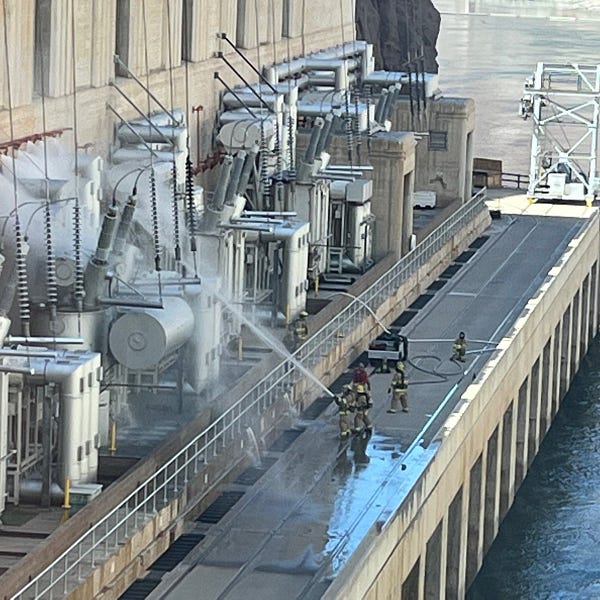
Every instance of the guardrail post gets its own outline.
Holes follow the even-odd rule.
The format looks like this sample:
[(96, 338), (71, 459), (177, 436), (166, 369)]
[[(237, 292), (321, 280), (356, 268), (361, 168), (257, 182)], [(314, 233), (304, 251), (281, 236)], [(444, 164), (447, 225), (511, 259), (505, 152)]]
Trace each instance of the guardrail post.
[(90, 554), (91, 558), (91, 565), (92, 569), (95, 568), (95, 530), (96, 532), (95, 527), (92, 531), (91, 552)]
[(67, 584), (68, 574), (67, 576), (68, 570), (68, 555), (66, 555), (64, 561), (63, 585), (63, 595), (66, 596), (67, 594)]

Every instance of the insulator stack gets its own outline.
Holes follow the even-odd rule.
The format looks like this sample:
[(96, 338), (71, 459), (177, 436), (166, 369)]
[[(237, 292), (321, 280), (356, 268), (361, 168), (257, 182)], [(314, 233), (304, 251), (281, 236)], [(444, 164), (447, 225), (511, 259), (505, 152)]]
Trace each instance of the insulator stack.
[(56, 263), (53, 250), (52, 229), (52, 220), (51, 216), (50, 203), (46, 201), (44, 212), (44, 223), (45, 233), (46, 253), (47, 275), (46, 281), (47, 285), (47, 304), (50, 310), (51, 320), (55, 320), (58, 301), (58, 289), (56, 275)]
[(354, 134), (356, 142), (357, 158), (358, 164), (361, 164), (361, 135), (360, 130), (359, 107), (359, 100), (357, 92), (354, 96), (354, 101), (355, 117), (353, 125), (354, 125)]
[(294, 151), (295, 133), (295, 125), (293, 117), (292, 118), (291, 113), (288, 118), (288, 128), (287, 132), (288, 136), (289, 167), (289, 175), (290, 181), (294, 182), (296, 178), (295, 157)]
[(75, 201), (73, 209), (73, 243), (75, 267), (75, 274), (74, 297), (75, 297), (77, 310), (81, 310), (83, 305), (83, 299), (85, 294), (84, 289), (84, 274), (82, 262), (81, 245), (81, 211), (78, 197)]
[(23, 336), (30, 336), (30, 306), (28, 288), (28, 283), (25, 247), (18, 215), (15, 220), (16, 261), (18, 299), (19, 305), (19, 314), (22, 326)]
[(179, 207), (178, 203), (179, 197), (177, 189), (177, 169), (174, 162), (172, 169), (172, 197), (173, 219), (173, 223), (175, 259), (178, 263), (181, 259), (180, 234), (179, 221)]
[(186, 159), (186, 180), (185, 184), (186, 189), (187, 215), (188, 227), (190, 238), (190, 248), (192, 252), (196, 252), (196, 236), (195, 211), (193, 187), (193, 181), (192, 164), (189, 152)]
[(151, 211), (153, 234), (153, 239), (155, 254), (155, 268), (157, 272), (161, 270), (160, 250), (158, 217), (157, 198), (156, 185), (154, 169), (150, 169), (150, 189)]
[(345, 126), (346, 142), (348, 155), (348, 159), (351, 167), (353, 163), (354, 134), (353, 129), (352, 118), (350, 114), (350, 108), (348, 96), (346, 92), (345, 101)]
[(260, 141), (260, 177), (262, 185), (263, 209), (269, 209), (271, 201), (271, 183), (268, 171), (268, 153), (264, 131), (264, 125), (261, 120)]
[(283, 164), (283, 160), (280, 141), (280, 131), (279, 122), (277, 119), (276, 122), (275, 132), (276, 138), (275, 144), (276, 162), (276, 198), (278, 204), (283, 202), (284, 188), (282, 178)]
[(372, 133), (371, 124), (371, 116), (372, 94), (372, 90), (370, 86), (367, 86), (365, 90), (366, 94), (366, 99), (365, 97), (366, 102), (367, 118), (367, 150), (369, 151), (371, 147), (371, 137)]

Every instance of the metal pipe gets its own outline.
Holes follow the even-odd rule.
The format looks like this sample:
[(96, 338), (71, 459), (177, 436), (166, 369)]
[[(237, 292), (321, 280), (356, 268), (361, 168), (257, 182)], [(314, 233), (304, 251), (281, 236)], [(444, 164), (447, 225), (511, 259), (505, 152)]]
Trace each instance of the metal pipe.
[(225, 195), (225, 204), (232, 204), (233, 200), (237, 193), (237, 190), (245, 162), (246, 158), (246, 152), (240, 149), (233, 160), (233, 167)]
[(158, 302), (134, 300), (123, 298), (118, 298), (98, 297), (98, 303), (102, 305), (113, 306), (131, 307), (148, 308), (164, 309), (162, 302)]
[[(42, 497), (42, 487), (43, 483), (41, 479), (24, 479), (19, 482), (19, 497), (22, 502), (34, 504), (40, 502)], [(64, 492), (57, 483), (53, 482), (50, 486), (50, 497), (52, 505), (59, 506), (64, 500)]]
[(117, 436), (116, 435), (116, 423), (113, 419), (113, 421), (111, 421), (110, 432), (110, 443), (109, 450), (111, 454), (115, 453), (117, 448), (116, 443)]
[(120, 221), (116, 232), (112, 247), (113, 255), (121, 255), (124, 249), (127, 239), (132, 221), (137, 201), (135, 196), (129, 196), (127, 202), (123, 208)]
[(254, 90), (246, 80), (240, 73), (225, 57), (222, 52), (217, 52), (217, 57), (222, 59), (237, 76), (243, 81), (247, 88), (255, 97), (259, 99), (260, 103), (271, 113), (276, 113), (268, 104), (264, 102), (260, 94)]
[(228, 92), (232, 94), (235, 98), (248, 112), (253, 118), (257, 118), (256, 114), (252, 110), (226, 82), (221, 78), (219, 73), (215, 71), (214, 75), (214, 79), (216, 79), (225, 87)]
[(175, 117), (158, 99), (135, 75), (120, 58), (116, 53), (114, 56), (114, 61), (121, 66), (134, 81), (136, 81), (154, 102), (169, 116), (173, 123), (179, 125), (182, 123), (175, 118)]
[(316, 151), (321, 134), (324, 124), (324, 120), (321, 118), (316, 118), (311, 133), (309, 144), (306, 151), (304, 160), (306, 164), (310, 165), (315, 161)]
[(128, 128), (129, 128), (143, 146), (145, 146), (149, 153), (158, 158), (159, 156), (146, 142), (129, 124), (119, 113), (116, 109), (114, 109), (108, 102), (106, 105), (109, 110)]
[(259, 216), (267, 217), (271, 216), (278, 217), (293, 217), (297, 216), (297, 211), (243, 211), (242, 217), (250, 217)]
[(40, 336), (32, 336), (28, 337), (20, 336), (9, 336), (6, 337), (5, 342), (9, 344), (30, 344), (34, 345), (39, 344), (55, 344), (53, 343), (80, 345), (84, 343), (83, 338), (73, 337), (62, 337)]
[(17, 350), (1, 348), (0, 351), (0, 357), (4, 356), (11, 357), (36, 358), (57, 358), (62, 355), (57, 351), (45, 351), (43, 352), (39, 350), (34, 351), (22, 350)]
[(238, 184), (237, 191), (237, 195), (245, 195), (249, 181), (254, 165), (256, 157), (259, 149), (255, 146), (247, 152), (246, 158)]
[(164, 142), (170, 143), (169, 139), (165, 137), (163, 133), (161, 132), (144, 112), (126, 95), (114, 81), (109, 84), (116, 89), (121, 95), (136, 111), (141, 117), (147, 121), (148, 125), (152, 128), (162, 137)]
[(331, 113), (333, 116), (332, 123), (326, 133), (323, 137), (325, 138), (323, 144), (323, 148), (325, 151), (329, 148), (333, 136), (334, 130), (340, 118), (338, 114)]
[(361, 171), (359, 172), (365, 171), (370, 172), (368, 171), (373, 171), (374, 167), (370, 165), (328, 165), (326, 170), (334, 172), (335, 171)]
[(233, 157), (230, 155), (226, 155), (221, 166), (216, 186), (213, 197), (213, 204), (216, 210), (220, 211), (223, 207), (227, 187), (230, 179), (233, 162)]
[(330, 135), (334, 120), (334, 116), (333, 113), (328, 113), (324, 119), (324, 124), (317, 146), (316, 151), (316, 155), (320, 156), (322, 152), (326, 151), (327, 148), (331, 139), (331, 135)]
[(231, 47), (243, 60), (256, 74), (260, 78), (258, 79), (262, 81), (276, 94), (278, 93), (276, 89), (271, 84), (263, 75), (247, 58), (237, 47), (236, 45), (229, 40), (226, 33), (222, 33), (217, 35), (217, 37), (226, 41)]
[(103, 222), (94, 257), (89, 262), (86, 268), (84, 276), (84, 289), (85, 293), (84, 297), (83, 304), (86, 309), (90, 309), (96, 307), (98, 303), (98, 296), (105, 283), (108, 266), (108, 259), (112, 246), (112, 242), (117, 224), (117, 211), (111, 207), (107, 211), (104, 217)]
[(383, 112), (385, 105), (387, 101), (387, 96), (390, 92), (386, 89), (383, 89), (379, 97), (375, 110), (375, 120), (378, 124), (382, 122), (381, 116)]

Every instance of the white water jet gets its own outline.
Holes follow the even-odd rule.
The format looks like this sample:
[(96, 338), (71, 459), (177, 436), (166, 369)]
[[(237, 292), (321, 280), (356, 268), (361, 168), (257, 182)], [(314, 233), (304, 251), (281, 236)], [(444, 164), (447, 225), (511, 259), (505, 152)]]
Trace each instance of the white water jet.
[(231, 303), (218, 292), (214, 290), (210, 291), (238, 318), (259, 338), (284, 358), (289, 361), (301, 372), (322, 389), (328, 396), (332, 397), (336, 396), (317, 377), (298, 360), (295, 356), (291, 354), (279, 340), (266, 332), (249, 318), (236, 306)]
[(255, 465), (260, 466), (262, 463), (261, 453), (259, 444), (255, 434), (252, 428), (248, 426), (245, 431), (247, 437), (249, 441), (249, 447), (245, 449), (248, 454), (252, 459)]

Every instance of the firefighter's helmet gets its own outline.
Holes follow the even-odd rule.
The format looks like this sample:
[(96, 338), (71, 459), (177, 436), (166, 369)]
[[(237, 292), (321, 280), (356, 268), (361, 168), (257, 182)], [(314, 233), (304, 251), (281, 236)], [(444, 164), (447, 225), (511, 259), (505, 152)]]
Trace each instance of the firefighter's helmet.
[(397, 361), (395, 366), (395, 370), (398, 372), (403, 372), (404, 370), (404, 365), (402, 361)]
[(365, 392), (365, 388), (363, 384), (357, 384), (356, 389), (357, 393), (363, 393)]
[(308, 317), (308, 312), (304, 310), (300, 312), (299, 315), (301, 318), (305, 318)]
[(461, 340), (465, 339), (465, 334), (462, 330), (459, 334), (459, 339), (461, 339)]

